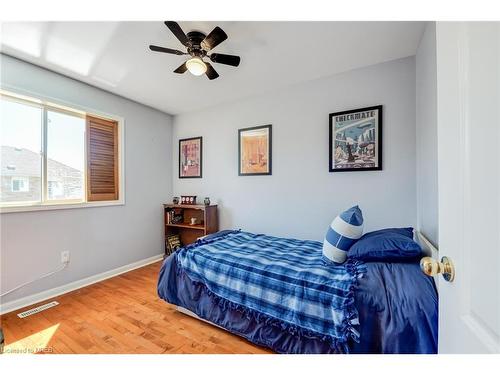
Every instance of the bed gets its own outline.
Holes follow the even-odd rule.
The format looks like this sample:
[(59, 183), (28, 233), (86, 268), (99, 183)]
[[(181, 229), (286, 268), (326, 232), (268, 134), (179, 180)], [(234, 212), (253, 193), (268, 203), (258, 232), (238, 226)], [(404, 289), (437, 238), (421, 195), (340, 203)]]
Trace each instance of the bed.
[(320, 242), (275, 237), (238, 231), (222, 231), (181, 249), (165, 259), (159, 275), (158, 293), (161, 298), (183, 310), (259, 345), (267, 347), (278, 353), (360, 353), (394, 353), (431, 354), (437, 352), (437, 293), (433, 279), (421, 273), (418, 261), (394, 262), (364, 262), (350, 259), (346, 263), (333, 267), (322, 260)]

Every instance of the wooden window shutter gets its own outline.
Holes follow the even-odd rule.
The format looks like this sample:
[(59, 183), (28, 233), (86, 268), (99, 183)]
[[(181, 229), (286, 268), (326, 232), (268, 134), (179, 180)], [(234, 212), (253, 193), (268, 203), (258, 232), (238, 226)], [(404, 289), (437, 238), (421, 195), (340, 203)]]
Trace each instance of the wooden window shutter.
[(87, 127), (86, 131), (87, 151), (87, 201), (118, 200), (119, 194), (118, 145), (118, 124), (116, 121), (106, 120), (99, 118), (87, 116)]

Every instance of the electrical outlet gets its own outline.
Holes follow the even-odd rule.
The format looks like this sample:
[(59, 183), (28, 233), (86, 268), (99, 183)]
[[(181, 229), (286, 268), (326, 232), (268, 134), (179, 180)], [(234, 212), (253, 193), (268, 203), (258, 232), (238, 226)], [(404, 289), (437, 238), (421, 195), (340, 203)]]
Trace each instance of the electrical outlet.
[(68, 251), (62, 251), (61, 254), (61, 263), (69, 263), (70, 259), (70, 252)]

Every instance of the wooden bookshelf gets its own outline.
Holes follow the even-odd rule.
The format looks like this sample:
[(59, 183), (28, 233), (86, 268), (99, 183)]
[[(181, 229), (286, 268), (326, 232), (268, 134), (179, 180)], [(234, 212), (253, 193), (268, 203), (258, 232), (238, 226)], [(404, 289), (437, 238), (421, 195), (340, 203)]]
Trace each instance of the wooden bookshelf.
[[(217, 205), (193, 205), (171, 204), (164, 204), (164, 215), (165, 237), (165, 242), (168, 235), (177, 234), (180, 236), (181, 243), (184, 246), (195, 242), (198, 238), (218, 231), (218, 220)], [(173, 210), (177, 216), (182, 215), (182, 220), (179, 222), (172, 222), (169, 212)], [(192, 217), (197, 219), (197, 223), (193, 225), (190, 222)], [(165, 244), (165, 253), (167, 248)]]

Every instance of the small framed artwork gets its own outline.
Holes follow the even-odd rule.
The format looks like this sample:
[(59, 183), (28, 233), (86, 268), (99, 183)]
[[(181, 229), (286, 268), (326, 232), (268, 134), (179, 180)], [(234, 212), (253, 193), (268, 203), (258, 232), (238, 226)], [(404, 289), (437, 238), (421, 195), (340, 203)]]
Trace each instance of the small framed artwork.
[(382, 105), (376, 106), (334, 113), (329, 114), (329, 171), (334, 172), (382, 170)]
[(202, 137), (194, 137), (196, 138), (179, 139), (179, 178), (202, 178)]
[(264, 126), (260, 126), (241, 129), (238, 130), (238, 149), (239, 155), (238, 159), (239, 165), (239, 176), (270, 175), (272, 174), (272, 125), (266, 125)]

